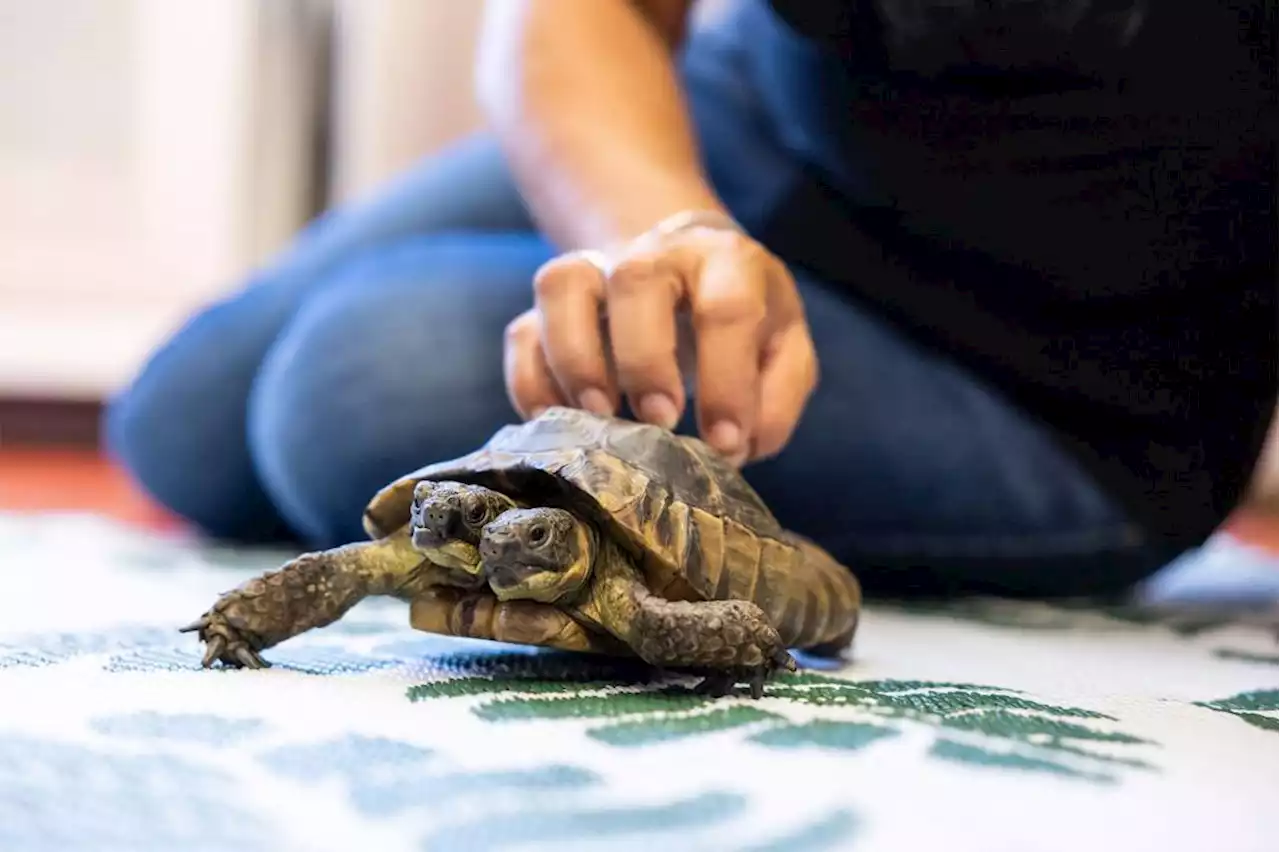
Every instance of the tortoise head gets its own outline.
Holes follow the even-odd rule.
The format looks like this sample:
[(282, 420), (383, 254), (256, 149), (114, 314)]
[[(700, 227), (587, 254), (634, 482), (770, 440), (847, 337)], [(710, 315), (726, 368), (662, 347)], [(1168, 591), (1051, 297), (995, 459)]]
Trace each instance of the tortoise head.
[(421, 481), (415, 487), (411, 516), (412, 541), (415, 547), (436, 564), (475, 575), (481, 572), (481, 560), (477, 548), (483, 527), (516, 504), (502, 493), (481, 486), (454, 482)]
[(578, 591), (590, 576), (595, 553), (594, 536), (589, 526), (567, 511), (556, 508), (541, 507), (508, 510), (485, 527), (478, 547), (491, 590), (499, 600), (523, 599), (551, 603), (561, 600)]

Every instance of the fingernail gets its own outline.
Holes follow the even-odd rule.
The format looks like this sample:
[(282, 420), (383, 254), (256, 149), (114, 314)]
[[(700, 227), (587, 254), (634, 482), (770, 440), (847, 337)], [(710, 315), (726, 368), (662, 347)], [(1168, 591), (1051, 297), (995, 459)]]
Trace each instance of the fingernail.
[(581, 408), (599, 415), (606, 416), (613, 414), (613, 408), (607, 396), (600, 390), (596, 388), (589, 388), (581, 393), (579, 397), (579, 404)]
[(674, 428), (680, 418), (675, 403), (669, 396), (659, 393), (651, 393), (642, 397), (638, 406), (641, 419), (669, 430)]
[(742, 451), (742, 430), (735, 424), (727, 420), (716, 422), (708, 432), (708, 442), (715, 450), (735, 461)]

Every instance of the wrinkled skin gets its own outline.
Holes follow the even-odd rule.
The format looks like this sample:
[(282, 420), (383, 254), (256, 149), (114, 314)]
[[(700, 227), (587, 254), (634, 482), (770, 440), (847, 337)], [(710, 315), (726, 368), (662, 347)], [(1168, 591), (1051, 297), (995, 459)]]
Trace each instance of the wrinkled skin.
[[(266, 667), (260, 652), (306, 631), (332, 624), (367, 596), (382, 595), (412, 602), (423, 598), (428, 590), (444, 587), (467, 591), (484, 590), (477, 548), (480, 527), (475, 523), (516, 505), (506, 497), (486, 489), (454, 483), (422, 483), (416, 490), (409, 523), (385, 538), (301, 555), (278, 569), (254, 579), (223, 595), (202, 617), (181, 630), (196, 633), (206, 646), (202, 664), (209, 668), (216, 660), (229, 667)], [(438, 534), (441, 530), (456, 531), (455, 538)], [(545, 617), (558, 622), (549, 612)]]
[(562, 606), (579, 621), (588, 623), (617, 638), (645, 661), (656, 666), (691, 670), (705, 675), (700, 689), (717, 696), (726, 694), (740, 680), (748, 681), (753, 697), (761, 697), (764, 683), (779, 667), (794, 671), (797, 665), (762, 610), (753, 603), (740, 600), (670, 601), (651, 593), (630, 557), (617, 544), (571, 513), (562, 509), (541, 507), (509, 510), (485, 527), (479, 546), (484, 574), (498, 601), (531, 601)]
[(451, 482), (422, 481), (415, 486), (410, 522), (414, 547), (426, 553), (437, 564), (478, 576), (480, 572), (479, 557), (476, 549), (485, 526), (504, 512), (516, 507), (516, 503), (505, 495), (482, 486)]

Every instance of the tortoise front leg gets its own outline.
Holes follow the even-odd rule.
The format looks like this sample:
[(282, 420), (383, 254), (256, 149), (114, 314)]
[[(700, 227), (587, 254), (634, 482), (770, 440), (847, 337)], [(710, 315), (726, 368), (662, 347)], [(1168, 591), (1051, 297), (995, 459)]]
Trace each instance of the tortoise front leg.
[(230, 667), (267, 668), (259, 652), (311, 629), (331, 624), (367, 596), (399, 594), (406, 588), (432, 582), (434, 574), (447, 574), (424, 560), (424, 555), (413, 548), (406, 528), (384, 539), (347, 545), (325, 551), (303, 554), (275, 570), (245, 583), (224, 595), (201, 617), (180, 632), (196, 632), (207, 647), (201, 664), (208, 669), (216, 659)]
[(621, 655), (629, 655), (629, 648), (606, 634), (591, 632), (562, 610), (551, 605), (524, 600), (500, 601), (487, 589), (477, 591), (444, 586), (427, 589), (410, 602), (410, 624), (415, 629), (447, 636), (481, 639), (573, 651)]
[(762, 697), (764, 683), (781, 667), (793, 672), (798, 667), (778, 634), (757, 604), (741, 600), (722, 600), (697, 602), (671, 601), (655, 596), (641, 586), (637, 591), (637, 606), (630, 632), (630, 642), (637, 654), (651, 664), (674, 669), (687, 669), (704, 676), (698, 690), (716, 697), (727, 695), (738, 682), (748, 682), (753, 698)]
[(672, 601), (651, 593), (626, 555), (617, 546), (606, 543), (596, 561), (597, 579), (588, 601), (586, 616), (602, 624), (651, 665), (673, 669), (686, 669), (705, 677), (698, 689), (717, 697), (726, 695), (737, 682), (748, 682), (753, 697), (761, 698), (764, 682), (781, 667), (794, 672), (798, 666), (760, 606), (745, 600)]

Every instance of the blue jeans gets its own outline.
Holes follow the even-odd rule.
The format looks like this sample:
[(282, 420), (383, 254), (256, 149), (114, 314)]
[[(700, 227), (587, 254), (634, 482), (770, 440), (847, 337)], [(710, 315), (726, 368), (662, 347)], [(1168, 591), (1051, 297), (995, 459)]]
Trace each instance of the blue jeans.
[[(152, 356), (134, 383), (109, 405), (105, 429), (110, 449), (154, 497), (213, 536), (247, 542), (295, 537), (310, 547), (329, 546), (363, 537), (360, 521), (364, 502), (386, 481), (423, 463), (466, 453), (515, 416), (502, 387), (502, 338), (505, 323), (531, 305), (531, 277), (556, 249), (538, 235), (493, 141), (481, 135), (433, 156), (370, 201), (326, 214), (240, 290), (197, 314)], [(1154, 571), (1169, 555), (1155, 553), (1122, 509), (1060, 448), (1047, 430), (973, 375), (909, 339), (847, 294), (796, 271), (822, 366), (822, 380), (788, 448), (775, 459), (747, 467), (746, 475), (785, 524), (817, 540), (857, 570), (871, 592), (934, 593), (967, 590), (1039, 595), (1115, 592)], [(745, 17), (693, 36), (681, 63), (707, 168), (722, 198), (749, 230), (772, 216), (797, 181), (805, 140), (789, 139), (753, 44), (759, 20)]]

